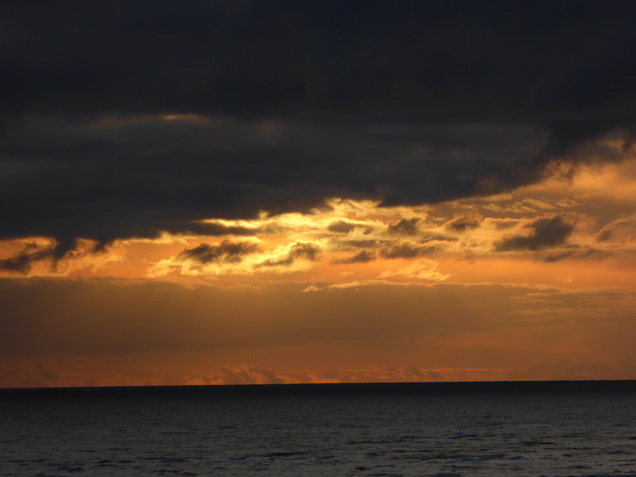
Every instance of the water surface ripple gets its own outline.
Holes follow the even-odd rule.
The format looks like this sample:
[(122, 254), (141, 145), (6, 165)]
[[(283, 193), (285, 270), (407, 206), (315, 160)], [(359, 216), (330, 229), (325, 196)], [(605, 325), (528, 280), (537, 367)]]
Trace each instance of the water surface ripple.
[(350, 476), (362, 477), (419, 476), (636, 476), (636, 396), (633, 392), (543, 393), (384, 393), (262, 394), (157, 393), (125, 394), (0, 394), (0, 476), (74, 477), (79, 476)]

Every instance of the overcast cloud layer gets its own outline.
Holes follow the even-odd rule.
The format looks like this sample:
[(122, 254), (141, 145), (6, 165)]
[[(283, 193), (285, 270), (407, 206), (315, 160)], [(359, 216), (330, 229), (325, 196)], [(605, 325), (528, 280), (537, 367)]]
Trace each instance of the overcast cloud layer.
[[(214, 217), (250, 217), (260, 212), (304, 211), (333, 196), (378, 199), (389, 205), (427, 203), (496, 192), (539, 180), (549, 160), (566, 155), (574, 159), (577, 146), (612, 132), (629, 142), (636, 124), (635, 2), (430, 2), (393, 3), (363, 2), (93, 2), (75, 4), (7, 2), (0, 7), (0, 216), (2, 220), (0, 238), (50, 236), (59, 239), (58, 256), (73, 248), (76, 237), (92, 238), (104, 244), (116, 238), (156, 236), (161, 230), (219, 235), (229, 232), (218, 225), (206, 226), (192, 221)], [(600, 148), (595, 156), (610, 161), (621, 157)], [(535, 223), (538, 241), (545, 224)], [(509, 242), (505, 247), (533, 246)]]

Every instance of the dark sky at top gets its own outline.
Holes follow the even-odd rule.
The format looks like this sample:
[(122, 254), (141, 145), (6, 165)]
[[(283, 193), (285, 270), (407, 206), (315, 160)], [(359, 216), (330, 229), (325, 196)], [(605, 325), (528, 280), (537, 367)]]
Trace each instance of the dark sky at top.
[[(89, 2), (3, 2), (0, 8), (0, 239), (41, 235), (58, 238), (60, 254), (72, 247), (75, 237), (93, 238), (105, 244), (116, 238), (157, 235), (161, 231), (219, 234), (225, 231), (191, 222), (209, 217), (249, 217), (261, 211), (306, 210), (333, 196), (382, 200), (386, 204), (419, 204), (502, 191), (539, 180), (548, 160), (566, 154), (574, 158), (577, 147), (616, 129), (633, 138), (636, 121), (636, 3), (631, 1), (522, 2), (216, 1), (147, 2), (98, 0)], [(161, 121), (156, 115), (198, 113), (210, 121)], [(597, 157), (608, 160), (620, 159), (599, 148)]]

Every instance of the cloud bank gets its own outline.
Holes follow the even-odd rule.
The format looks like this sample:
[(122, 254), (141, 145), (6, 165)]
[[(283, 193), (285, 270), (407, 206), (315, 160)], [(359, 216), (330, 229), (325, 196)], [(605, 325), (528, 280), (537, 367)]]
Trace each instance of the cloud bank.
[[(379, 200), (383, 205), (413, 205), (500, 192), (540, 180), (551, 160), (576, 160), (576, 148), (609, 133), (633, 142), (636, 102), (632, 78), (636, 75), (634, 17), (636, 6), (630, 2), (583, 1), (557, 5), (539, 2), (507, 2), (435, 4), (414, 2), (397, 7), (389, 3), (349, 2), (152, 2), (95, 2), (75, 6), (7, 2), (0, 7), (0, 74), (3, 79), (0, 108), (0, 238), (55, 237), (57, 256), (74, 249), (77, 237), (95, 240), (102, 247), (118, 238), (158, 236), (162, 232), (218, 235), (225, 231), (199, 221), (208, 218), (247, 218), (265, 212), (306, 211), (333, 197)], [(27, 251), (3, 268), (25, 269), (32, 258)], [(476, 222), (458, 221), (448, 226), (460, 231), (476, 226)], [(620, 160), (620, 154), (610, 154), (603, 160)]]

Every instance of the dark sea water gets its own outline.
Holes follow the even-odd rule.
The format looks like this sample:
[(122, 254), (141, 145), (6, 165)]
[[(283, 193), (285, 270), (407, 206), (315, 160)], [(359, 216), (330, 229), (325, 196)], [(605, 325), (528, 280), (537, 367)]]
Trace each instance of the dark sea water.
[(79, 390), (0, 391), (0, 476), (340, 476), (379, 476), (636, 476), (636, 387), (633, 382), (617, 383), (504, 384), (490, 385), (388, 385), (212, 388), (170, 388)]

